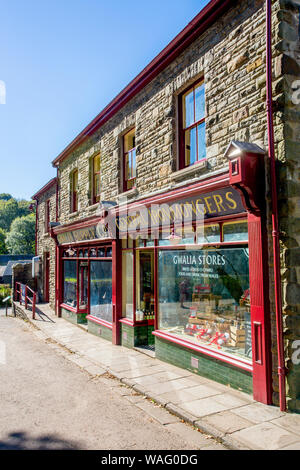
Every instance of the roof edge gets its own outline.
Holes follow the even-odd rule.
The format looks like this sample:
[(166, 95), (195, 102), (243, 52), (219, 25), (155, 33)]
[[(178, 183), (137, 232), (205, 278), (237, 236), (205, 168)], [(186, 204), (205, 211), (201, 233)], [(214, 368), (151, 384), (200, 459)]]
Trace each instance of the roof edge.
[(35, 193), (32, 197), (33, 200), (37, 200), (39, 197), (40, 196), (48, 190), (55, 184), (57, 183), (57, 177), (54, 177), (43, 186), (40, 190)]
[(194, 18), (145, 68), (116, 96), (77, 136), (51, 163), (55, 168), (62, 161), (78, 146), (89, 136), (105, 123), (156, 76), (165, 68), (186, 48), (192, 43), (198, 35), (203, 33), (235, 0), (211, 0)]

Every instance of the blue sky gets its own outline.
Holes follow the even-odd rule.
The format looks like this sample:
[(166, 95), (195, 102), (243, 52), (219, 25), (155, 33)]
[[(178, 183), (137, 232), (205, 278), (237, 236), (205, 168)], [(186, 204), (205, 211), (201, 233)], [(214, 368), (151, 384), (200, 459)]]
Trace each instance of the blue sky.
[[(1, 21), (0, 34), (1, 53), (0, 58), (0, 85), (6, 83), (6, 104), (0, 104), (0, 192), (8, 192), (19, 198), (29, 198), (56, 174), (50, 163), (70, 142), (104, 107), (123, 88), (165, 47), (208, 2), (208, 0), (127, 0), (23, 0), (0, 0)], [(0, 91), (0, 103), (4, 100)]]

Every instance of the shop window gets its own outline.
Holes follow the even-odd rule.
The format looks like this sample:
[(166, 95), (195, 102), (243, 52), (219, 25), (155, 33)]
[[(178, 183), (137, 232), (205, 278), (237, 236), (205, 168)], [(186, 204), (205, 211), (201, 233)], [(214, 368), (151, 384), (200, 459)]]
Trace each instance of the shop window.
[(127, 318), (133, 321), (133, 260), (133, 251), (123, 251), (122, 256), (122, 280), (123, 278), (122, 287), (122, 316)]
[(191, 250), (168, 250), (159, 252), (159, 329), (186, 340), (203, 346), (245, 358), (251, 358), (251, 333), (248, 248), (229, 248), (215, 249)]
[(147, 320), (154, 320), (154, 251), (147, 251), (137, 250), (136, 263), (136, 321)]
[(71, 174), (70, 179), (70, 190), (71, 188), (70, 195), (70, 209), (71, 213), (76, 212), (77, 212), (78, 208), (78, 170), (74, 170)]
[(64, 303), (74, 308), (78, 307), (77, 306), (77, 264), (76, 260), (65, 260), (64, 263)]
[(223, 241), (226, 242), (244, 241), (248, 241), (248, 226), (247, 221), (241, 221), (243, 222), (238, 222), (224, 223), (223, 226)]
[(136, 159), (135, 136), (135, 129), (133, 129), (123, 136), (123, 162), (124, 176), (123, 180), (124, 191), (130, 190), (135, 187), (136, 179)]
[(214, 243), (219, 243), (220, 241), (220, 228), (219, 224), (215, 224), (213, 225), (205, 225), (197, 228), (197, 243), (201, 245), (201, 244)]
[(80, 262), (79, 267), (79, 308), (82, 309), (86, 309), (88, 305), (88, 262)]
[(100, 157), (100, 153), (92, 158), (91, 165), (91, 169), (92, 173), (91, 177), (92, 191), (92, 204), (96, 204), (96, 203), (100, 202), (100, 163), (101, 165)]
[(47, 200), (45, 204), (45, 233), (49, 233), (50, 229), (50, 200)]
[(202, 81), (197, 83), (181, 95), (180, 96), (181, 122), (180, 131), (180, 167), (182, 168), (187, 167), (203, 160), (206, 158), (205, 113), (205, 89), (204, 82)]
[(90, 314), (101, 319), (112, 323), (112, 261), (90, 261)]

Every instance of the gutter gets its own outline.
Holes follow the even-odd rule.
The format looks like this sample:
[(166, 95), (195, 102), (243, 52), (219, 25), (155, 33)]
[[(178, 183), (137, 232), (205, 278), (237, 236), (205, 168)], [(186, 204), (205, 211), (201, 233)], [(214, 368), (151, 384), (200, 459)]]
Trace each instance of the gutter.
[(274, 270), (275, 294), (276, 325), (277, 339), (278, 368), (280, 411), (286, 411), (286, 373), (284, 353), (283, 330), (282, 307), (281, 277), (280, 272), (280, 255), (279, 234), (278, 213), (277, 190), (277, 184), (275, 160), (274, 135), (272, 92), (272, 0), (266, 0), (266, 83), (267, 99), (266, 103), (267, 111), (268, 133), (268, 155), (270, 163), (272, 200), (272, 226), (273, 248)]

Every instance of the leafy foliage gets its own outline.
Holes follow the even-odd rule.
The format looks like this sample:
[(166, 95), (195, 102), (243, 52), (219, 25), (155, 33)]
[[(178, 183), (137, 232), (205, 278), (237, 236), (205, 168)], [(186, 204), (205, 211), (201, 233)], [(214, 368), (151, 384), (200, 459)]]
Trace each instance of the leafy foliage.
[(2, 229), (0, 227), (0, 255), (3, 254), (7, 254), (6, 239), (6, 232)]
[(34, 254), (35, 238), (35, 218), (34, 213), (23, 217), (18, 217), (12, 222), (10, 230), (6, 238), (6, 244), (10, 254)]
[[(9, 285), (0, 285), (0, 306), (2, 307), (6, 304), (3, 304), (3, 299), (4, 299), (9, 296), (11, 296), (12, 292), (12, 291)], [(11, 305), (11, 301), (9, 301), (9, 305)]]

